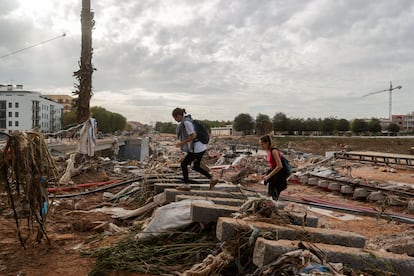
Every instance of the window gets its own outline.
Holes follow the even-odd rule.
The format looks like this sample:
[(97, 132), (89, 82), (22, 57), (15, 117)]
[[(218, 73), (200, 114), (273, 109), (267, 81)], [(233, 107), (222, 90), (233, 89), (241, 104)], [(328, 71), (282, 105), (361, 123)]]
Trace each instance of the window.
[(19, 125), (19, 121), (15, 121), (15, 126), (18, 127)]
[(12, 121), (9, 121), (8, 123), (9, 127), (12, 127)]
[(12, 112), (8, 112), (8, 117), (11, 117), (9, 118), (13, 117), (12, 114)]
[(19, 108), (19, 103), (17, 101), (15, 104), (15, 108)]
[(19, 116), (19, 112), (15, 112), (15, 117), (18, 118)]
[(12, 102), (9, 102), (8, 105), (9, 108), (12, 108)]

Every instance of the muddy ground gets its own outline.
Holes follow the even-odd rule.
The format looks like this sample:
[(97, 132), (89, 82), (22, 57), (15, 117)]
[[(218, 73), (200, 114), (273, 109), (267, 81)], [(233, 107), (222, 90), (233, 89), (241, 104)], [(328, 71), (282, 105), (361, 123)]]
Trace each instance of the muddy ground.
[[(103, 201), (101, 193), (58, 200), (48, 216), (47, 230), (50, 246), (44, 238), (40, 244), (28, 244), (26, 250), (22, 248), (17, 235), (16, 225), (11, 213), (6, 194), (2, 191), (0, 198), (0, 275), (87, 275), (95, 267), (95, 259), (88, 254), (98, 248), (107, 246), (127, 236), (127, 230), (133, 223), (121, 223), (110, 216), (99, 212), (86, 212), (95, 208), (114, 204)], [(370, 246), (380, 248), (381, 239), (397, 234), (403, 236), (410, 235), (414, 229), (414, 225), (372, 217), (358, 216), (355, 220), (340, 220), (341, 214), (333, 211), (332, 216), (320, 216), (321, 227), (349, 231), (364, 235), (371, 240)], [(357, 142), (343, 141), (336, 140), (329, 143), (326, 139), (317, 141), (313, 138), (308, 141), (281, 141), (279, 147), (288, 146), (293, 149), (316, 154), (322, 154), (326, 151), (341, 150), (347, 147), (357, 150), (372, 150), (377, 151), (382, 148), (389, 152), (408, 153), (409, 144), (404, 141), (389, 141), (381, 146), (376, 141), (369, 147), (366, 140), (359, 141), (366, 146), (361, 146)], [(392, 181), (414, 184), (414, 171), (398, 168), (398, 173), (380, 172), (376, 166), (367, 165), (353, 169), (352, 175), (379, 181)], [(284, 194), (295, 196), (305, 195), (331, 201), (380, 208), (376, 205), (363, 202), (358, 202), (345, 198), (339, 194), (329, 193), (318, 188), (294, 183), (290, 183)], [(141, 199), (129, 204), (121, 203), (115, 205), (131, 209), (137, 208), (145, 203), (145, 199)], [(258, 137), (244, 137), (231, 142), (256, 145)], [(81, 183), (97, 181), (95, 174), (82, 175)], [(264, 192), (266, 187), (257, 183), (246, 184), (249, 188)], [(121, 227), (120, 232), (110, 232), (108, 224), (112, 222)], [(119, 271), (111, 275), (143, 275), (138, 273), (131, 273)], [(24, 222), (21, 226), (23, 235), (27, 235), (28, 224)], [(122, 188), (118, 188), (110, 191), (114, 193)]]

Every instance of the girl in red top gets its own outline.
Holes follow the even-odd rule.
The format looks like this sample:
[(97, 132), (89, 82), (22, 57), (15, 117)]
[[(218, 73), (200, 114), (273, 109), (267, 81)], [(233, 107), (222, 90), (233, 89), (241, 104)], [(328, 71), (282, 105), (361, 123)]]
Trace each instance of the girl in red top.
[(274, 146), (270, 135), (265, 135), (260, 138), (260, 142), (262, 149), (266, 150), (267, 154), (267, 160), (270, 167), (263, 179), (265, 185), (268, 185), (268, 196), (271, 196), (274, 200), (278, 199), (281, 192), (287, 188), (287, 180), (282, 169), (283, 167), (281, 160), (281, 153)]

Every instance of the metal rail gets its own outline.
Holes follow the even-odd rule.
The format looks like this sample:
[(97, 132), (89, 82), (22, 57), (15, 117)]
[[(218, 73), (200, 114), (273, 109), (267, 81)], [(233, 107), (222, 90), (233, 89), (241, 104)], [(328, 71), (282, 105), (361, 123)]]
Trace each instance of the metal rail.
[(340, 159), (352, 160), (362, 162), (366, 161), (367, 162), (372, 162), (376, 164), (384, 164), (388, 165), (392, 164), (399, 165), (410, 166), (414, 167), (414, 155), (402, 154), (387, 153), (375, 152), (335, 152), (334, 155), (335, 158)]

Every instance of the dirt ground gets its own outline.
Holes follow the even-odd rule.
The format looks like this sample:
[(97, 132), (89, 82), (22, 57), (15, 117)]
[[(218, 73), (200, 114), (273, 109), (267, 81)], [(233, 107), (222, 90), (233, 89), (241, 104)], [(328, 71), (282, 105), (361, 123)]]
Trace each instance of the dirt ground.
[[(7, 203), (7, 194), (3, 192), (0, 196), (0, 275), (41, 275), (45, 276), (58, 275), (87, 275), (94, 268), (95, 258), (83, 255), (97, 248), (107, 246), (121, 239), (127, 235), (126, 229), (131, 225), (121, 225), (121, 231), (115, 233), (106, 231), (110, 222), (120, 224), (108, 215), (97, 212), (90, 213), (85, 211), (103, 206), (102, 193), (57, 200), (48, 217), (47, 232), (50, 243), (50, 247), (44, 239), (40, 244), (29, 244), (25, 250), (21, 247), (16, 231), (16, 224), (11, 215), (11, 210)], [(330, 216), (321, 216), (320, 221), (321, 227), (349, 231), (364, 235), (373, 241), (381, 237), (392, 235), (397, 233), (403, 234), (414, 230), (414, 225), (393, 221), (389, 221), (372, 217), (358, 216), (351, 220), (343, 220), (340, 213), (332, 212)], [(325, 200), (375, 208), (380, 208), (376, 205), (363, 202), (357, 202), (334, 193), (328, 193), (316, 187), (294, 183), (290, 183), (287, 190), (282, 193), (291, 196), (309, 196)], [(380, 172), (377, 166), (370, 165), (352, 169), (352, 175), (371, 180), (403, 182), (414, 185), (414, 171), (398, 169), (397, 173)], [(302, 142), (300, 150), (311, 153), (316, 147), (312, 140), (307, 146)], [(265, 186), (255, 183), (247, 185), (252, 189), (265, 192)], [(334, 145), (326, 146), (330, 151), (344, 146), (336, 141)], [(27, 235), (28, 226), (26, 222), (21, 225), (23, 236)], [(141, 275), (137, 273), (118, 272), (111, 275)], [(119, 205), (129, 209), (137, 208), (138, 204), (134, 206)], [(95, 176), (91, 174), (87, 177), (93, 182)], [(248, 143), (250, 140), (237, 140), (236, 142)], [(250, 138), (253, 143), (257, 142), (257, 137)], [(110, 191), (115, 193), (119, 188)], [(375, 247), (374, 241), (370, 246)], [(366, 150), (375, 150), (368, 147)], [(32, 235), (36, 234), (36, 230)]]

